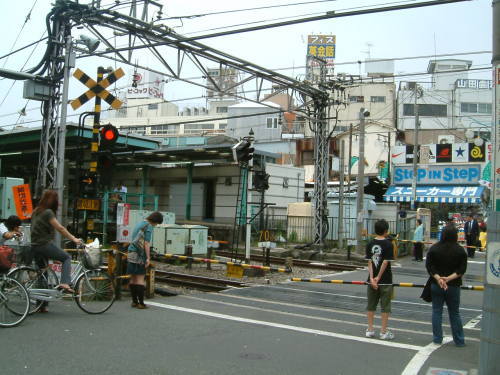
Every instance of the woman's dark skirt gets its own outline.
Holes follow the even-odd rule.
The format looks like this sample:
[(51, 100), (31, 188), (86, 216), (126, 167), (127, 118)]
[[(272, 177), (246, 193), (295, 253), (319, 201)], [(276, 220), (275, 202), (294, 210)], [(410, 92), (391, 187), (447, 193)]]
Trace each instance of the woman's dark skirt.
[(128, 262), (127, 265), (127, 272), (128, 274), (137, 275), (145, 275), (146, 273), (145, 265), (144, 264), (140, 264)]

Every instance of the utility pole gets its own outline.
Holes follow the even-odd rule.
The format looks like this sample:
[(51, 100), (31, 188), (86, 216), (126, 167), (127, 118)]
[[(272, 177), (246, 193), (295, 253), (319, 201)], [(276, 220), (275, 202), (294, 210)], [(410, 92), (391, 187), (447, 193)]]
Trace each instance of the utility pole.
[(417, 205), (416, 202), (417, 197), (416, 192), (417, 181), (418, 175), (418, 166), (417, 162), (418, 154), (418, 147), (419, 121), (418, 94), (418, 85), (415, 81), (414, 86), (414, 112), (415, 122), (414, 127), (415, 127), (414, 131), (413, 162), (413, 170), (412, 189), (411, 206), (413, 210), (416, 210)]
[[(314, 237), (313, 242), (321, 254), (323, 252), (324, 240), (327, 234), (327, 196), (328, 174), (329, 147), (328, 126), (328, 121), (326, 118), (326, 109), (328, 105), (329, 96), (326, 92), (324, 95), (319, 95), (314, 98), (314, 112), (315, 116), (314, 125), (314, 160), (315, 164), (314, 173), (314, 198), (313, 202), (314, 220)], [(319, 86), (321, 87), (326, 79), (326, 61), (322, 59), (314, 57), (320, 63), (320, 77)]]
[(345, 149), (344, 144), (344, 140), (341, 140), (340, 146), (340, 150), (339, 187), (339, 203), (338, 210), (339, 208), (338, 219), (338, 248), (343, 250), (343, 234), (344, 230), (343, 225), (344, 215), (343, 217), (344, 205), (344, 159), (345, 161), (344, 155)]
[(500, 0), (493, 0), (492, 4), (493, 22), (493, 53), (492, 62), (494, 82), (493, 117), (493, 151), (492, 155), (493, 159), (492, 178), (492, 202), (488, 216), (488, 235), (487, 258), (485, 264), (485, 289), (483, 297), (483, 317), (481, 335), (479, 366), (479, 375), (500, 374), (500, 266), (499, 262), (500, 242), (500, 175), (497, 171), (500, 167), (500, 152), (499, 148), (500, 142)]
[(362, 233), (364, 218), (364, 171), (365, 149), (365, 117), (369, 117), (369, 112), (362, 108), (361, 107), (359, 114), (359, 118), (360, 122), (359, 127), (359, 154), (358, 165), (357, 188), (357, 199), (356, 222), (356, 250), (358, 254), (362, 253)]
[[(246, 205), (246, 213), (245, 252), (245, 262), (250, 264), (251, 246), (251, 219), (252, 215), (250, 207), (252, 200), (253, 176), (253, 158), (248, 161), (248, 169)], [(254, 136), (253, 129), (250, 129), (249, 135), (247, 139), (250, 143), (250, 147), (253, 148)]]
[[(350, 124), (349, 129), (349, 144), (348, 165), (348, 190), (347, 188), (349, 199), (349, 218), (351, 218), (351, 177), (352, 167), (351, 163), (352, 153), (352, 142), (353, 128), (352, 124)], [(350, 260), (351, 256), (350, 246), (347, 246), (347, 259)], [(351, 232), (351, 224), (349, 224), (349, 235)]]
[[(65, 200), (64, 199), (65, 155), (66, 127), (67, 116), (68, 96), (70, 73), (71, 68), (74, 68), (75, 61), (75, 57), (72, 51), (72, 43), (71, 36), (69, 33), (66, 37), (65, 51), (64, 68), (63, 72), (64, 76), (61, 104), (61, 110), (59, 126), (57, 158), (57, 167), (58, 171), (56, 177), (55, 189), (58, 193), (59, 203), (57, 214), (57, 220), (64, 225), (63, 217), (64, 205)], [(56, 243), (60, 243), (61, 237), (59, 233), (56, 233)]]

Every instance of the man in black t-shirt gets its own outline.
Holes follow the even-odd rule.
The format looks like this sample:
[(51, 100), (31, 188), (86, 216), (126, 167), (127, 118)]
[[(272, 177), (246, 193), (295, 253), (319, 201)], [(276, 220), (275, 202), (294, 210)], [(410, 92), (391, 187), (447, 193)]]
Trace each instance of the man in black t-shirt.
[(384, 340), (390, 340), (394, 338), (394, 334), (387, 329), (388, 321), (391, 310), (391, 302), (393, 290), (392, 282), (392, 274), (390, 262), (394, 259), (394, 252), (392, 243), (386, 237), (389, 227), (387, 221), (382, 219), (377, 221), (374, 226), (376, 237), (366, 245), (366, 255), (365, 259), (368, 260), (368, 269), (369, 273), (367, 291), (367, 311), (368, 327), (366, 331), (366, 337), (374, 337), (375, 333), (373, 328), (374, 316), (379, 301), (380, 299), (382, 324), (381, 327), (380, 338)]

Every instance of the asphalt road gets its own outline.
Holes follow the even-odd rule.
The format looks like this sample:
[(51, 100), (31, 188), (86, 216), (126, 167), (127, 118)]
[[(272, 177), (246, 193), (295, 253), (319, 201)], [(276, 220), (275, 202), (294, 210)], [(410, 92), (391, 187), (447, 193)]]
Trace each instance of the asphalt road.
[[(451, 342), (439, 347), (431, 343), (430, 305), (418, 299), (420, 288), (397, 288), (390, 325), (397, 337), (391, 342), (363, 337), (366, 327), (364, 286), (302, 283), (291, 283), (232, 290), (222, 293), (204, 293), (173, 297), (157, 297), (149, 301), (149, 310), (131, 309), (128, 300), (119, 301), (105, 314), (94, 316), (83, 313), (72, 300), (51, 304), (49, 313), (32, 315), (19, 327), (0, 330), (0, 374), (62, 374), (66, 375), (95, 374), (253, 374), (341, 374), (426, 375), (436, 368), (455, 370), (446, 374), (474, 374), (478, 366), (482, 292), (462, 291), (462, 316), (466, 330), (466, 348), (456, 348)], [(425, 283), (426, 278), (424, 265), (404, 258), (395, 269), (395, 282)], [(479, 285), (483, 274), (484, 256), (469, 264), (467, 284)], [(322, 276), (326, 279), (365, 280), (367, 271), (355, 271)], [(450, 334), (446, 313), (444, 319), (445, 334)]]

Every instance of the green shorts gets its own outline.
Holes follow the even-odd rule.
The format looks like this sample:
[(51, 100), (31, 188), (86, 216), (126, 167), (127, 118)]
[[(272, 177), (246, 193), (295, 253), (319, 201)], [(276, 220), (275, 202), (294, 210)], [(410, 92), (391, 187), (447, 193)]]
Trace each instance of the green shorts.
[(391, 301), (393, 293), (393, 285), (387, 285), (379, 286), (377, 290), (374, 290), (369, 284), (367, 287), (367, 311), (376, 311), (377, 306), (380, 299), (381, 312), (386, 313), (391, 313)]

